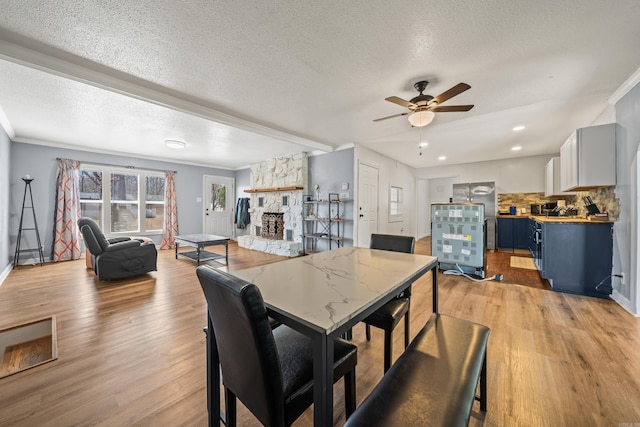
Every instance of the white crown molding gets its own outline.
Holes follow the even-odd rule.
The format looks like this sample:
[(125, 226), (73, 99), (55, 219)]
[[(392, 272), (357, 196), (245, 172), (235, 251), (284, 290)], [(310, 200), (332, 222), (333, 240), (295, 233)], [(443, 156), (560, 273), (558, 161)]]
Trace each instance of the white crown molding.
[(610, 96), (608, 100), (609, 104), (614, 105), (618, 102), (632, 89), (640, 82), (640, 67)]
[(11, 140), (14, 140), (16, 136), (15, 131), (1, 106), (0, 107), (0, 124), (7, 134)]
[[(173, 159), (170, 161), (165, 158), (151, 156), (133, 155), (127, 154), (117, 151), (108, 150), (83, 147), (50, 141), (41, 140), (29, 138), (16, 138), (13, 142), (52, 147), (66, 149), (83, 152), (87, 152), (112, 155), (122, 157), (126, 157), (134, 159), (139, 159), (157, 161), (170, 164), (184, 164), (184, 165), (235, 171), (243, 168), (233, 168), (211, 164), (183, 161)], [(89, 160), (85, 163), (91, 163)]]
[[(219, 111), (192, 100), (182, 99), (178, 93), (172, 95), (150, 87), (151, 83), (141, 80), (137, 83), (132, 80), (140, 80), (120, 72), (71, 55), (39, 44), (30, 40), (24, 40), (20, 37), (4, 31), (0, 31), (0, 58), (25, 66), (130, 97), (222, 124), (294, 144), (313, 149), (329, 152), (333, 151), (333, 147), (327, 144), (294, 135), (230, 115)], [(60, 57), (56, 56), (48, 52), (57, 52)]]

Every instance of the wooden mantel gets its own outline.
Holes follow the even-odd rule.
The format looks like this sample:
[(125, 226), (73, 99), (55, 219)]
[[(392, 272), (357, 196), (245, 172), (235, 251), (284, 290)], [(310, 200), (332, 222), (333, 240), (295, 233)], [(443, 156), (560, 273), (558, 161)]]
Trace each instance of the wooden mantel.
[(243, 191), (246, 193), (257, 193), (274, 192), (287, 191), (302, 190), (305, 188), (298, 186), (290, 186), (288, 187), (276, 187), (272, 188), (254, 189), (247, 189)]

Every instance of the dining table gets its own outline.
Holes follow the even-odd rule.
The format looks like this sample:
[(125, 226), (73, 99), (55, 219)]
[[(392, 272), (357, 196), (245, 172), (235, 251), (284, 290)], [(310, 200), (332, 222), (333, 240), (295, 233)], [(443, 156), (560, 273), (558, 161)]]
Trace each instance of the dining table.
[[(343, 247), (338, 249), (311, 254), (257, 267), (231, 272), (234, 276), (258, 286), (263, 297), (269, 316), (309, 337), (313, 342), (314, 426), (333, 426), (333, 348), (335, 339), (350, 331), (352, 327), (399, 294), (427, 272), (432, 271), (433, 301), (434, 311), (437, 311), (437, 257), (354, 247)], [(218, 354), (214, 334), (208, 333), (207, 338), (207, 394), (210, 426), (217, 425), (223, 415), (220, 411), (220, 381), (218, 365)], [(214, 331), (209, 315), (209, 331)]]

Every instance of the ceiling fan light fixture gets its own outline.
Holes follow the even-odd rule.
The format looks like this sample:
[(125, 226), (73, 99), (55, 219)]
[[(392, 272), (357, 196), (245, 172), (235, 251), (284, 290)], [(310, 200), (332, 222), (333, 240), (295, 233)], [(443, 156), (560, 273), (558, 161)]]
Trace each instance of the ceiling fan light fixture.
[(435, 115), (432, 111), (424, 110), (422, 111), (417, 111), (409, 115), (408, 119), (411, 125), (415, 127), (423, 127), (429, 124), (433, 119)]
[(183, 149), (187, 146), (186, 142), (175, 140), (168, 139), (164, 141), (164, 142), (167, 147), (174, 149)]

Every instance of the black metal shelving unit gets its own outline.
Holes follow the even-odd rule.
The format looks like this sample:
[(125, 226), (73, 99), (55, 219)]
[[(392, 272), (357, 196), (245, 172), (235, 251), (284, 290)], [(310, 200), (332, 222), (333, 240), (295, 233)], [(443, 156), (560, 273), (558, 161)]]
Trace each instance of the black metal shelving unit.
[(343, 246), (344, 239), (343, 220), (344, 211), (343, 204), (347, 201), (339, 199), (339, 193), (328, 193), (328, 200), (313, 200), (312, 195), (303, 195), (303, 253), (313, 252), (317, 250), (317, 243), (321, 240), (327, 241), (329, 250), (333, 249), (333, 246), (339, 248)]

